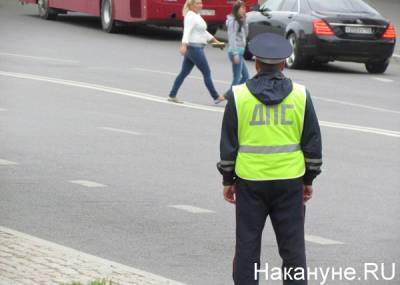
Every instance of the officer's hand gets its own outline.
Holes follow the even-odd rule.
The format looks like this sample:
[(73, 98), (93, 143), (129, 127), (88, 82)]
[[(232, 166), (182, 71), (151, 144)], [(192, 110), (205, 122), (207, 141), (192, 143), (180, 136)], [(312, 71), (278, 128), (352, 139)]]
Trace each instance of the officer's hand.
[(304, 198), (304, 202), (306, 202), (312, 198), (313, 193), (313, 189), (312, 185), (304, 185), (304, 192), (303, 196)]
[(235, 194), (235, 185), (230, 185), (228, 186), (224, 186), (223, 193), (224, 199), (228, 202), (234, 204), (236, 203)]

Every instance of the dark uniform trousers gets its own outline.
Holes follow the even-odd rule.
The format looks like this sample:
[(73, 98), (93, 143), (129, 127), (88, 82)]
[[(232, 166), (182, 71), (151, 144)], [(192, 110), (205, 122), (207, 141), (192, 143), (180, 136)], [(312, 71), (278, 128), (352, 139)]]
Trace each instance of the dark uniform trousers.
[[(292, 268), (292, 273), (295, 268), (303, 268), (306, 273), (306, 260), (305, 251), (304, 228), (303, 187), (303, 181), (301, 177), (297, 179), (266, 181), (251, 181), (239, 179), (236, 184), (236, 244), (235, 257), (233, 263), (233, 277), (235, 285), (254, 285), (259, 284), (259, 280), (265, 280), (265, 273), (261, 272), (255, 281), (255, 262), (260, 269), (260, 257), (262, 233), (267, 217), (269, 214), (275, 233), (280, 255), (283, 261), (282, 268)], [(307, 280), (289, 280), (292, 278), (287, 278), (283, 282), (284, 285), (307, 285)], [(261, 270), (265, 269), (265, 266), (261, 266)]]

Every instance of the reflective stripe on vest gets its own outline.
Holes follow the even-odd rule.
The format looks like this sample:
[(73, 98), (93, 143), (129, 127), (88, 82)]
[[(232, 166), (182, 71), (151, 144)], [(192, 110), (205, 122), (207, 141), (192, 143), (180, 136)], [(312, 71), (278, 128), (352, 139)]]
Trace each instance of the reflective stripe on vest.
[(238, 121), (238, 128), (239, 150), (236, 160), (235, 169), (236, 174), (243, 179), (252, 180), (268, 180), (289, 179), (304, 176), (305, 168), (304, 156), (301, 149), (300, 144), (303, 127), (306, 98), (306, 94), (305, 87), (297, 84), (293, 83), (293, 90), (280, 104), (274, 105), (266, 105), (262, 103), (250, 92), (245, 84), (234, 86), (233, 89), (235, 99)]

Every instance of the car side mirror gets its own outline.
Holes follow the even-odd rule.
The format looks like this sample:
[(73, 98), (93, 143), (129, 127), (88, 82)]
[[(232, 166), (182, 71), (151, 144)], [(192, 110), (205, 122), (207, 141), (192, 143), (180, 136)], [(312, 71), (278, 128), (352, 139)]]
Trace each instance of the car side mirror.
[(264, 15), (268, 16), (270, 14), (271, 10), (269, 8), (261, 7), (263, 6), (259, 7), (258, 11), (262, 13)]
[(264, 9), (259, 11), (265, 16), (270, 16), (270, 12), (272, 12), (268, 9)]

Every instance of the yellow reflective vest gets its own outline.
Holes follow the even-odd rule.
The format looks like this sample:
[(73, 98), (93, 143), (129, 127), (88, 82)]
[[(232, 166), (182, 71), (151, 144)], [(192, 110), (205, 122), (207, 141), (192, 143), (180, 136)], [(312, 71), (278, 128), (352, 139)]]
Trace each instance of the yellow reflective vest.
[(249, 90), (245, 84), (234, 86), (233, 90), (236, 106), (238, 121), (238, 134), (239, 148), (235, 166), (235, 171), (237, 176), (243, 179), (252, 180), (275, 180), (296, 178), (304, 175), (305, 169), (305, 165), (304, 156), (300, 146), (303, 127), (306, 99), (306, 94), (305, 87), (299, 84), (293, 83), (293, 90), (281, 103), (274, 105), (266, 105), (260, 102)]

